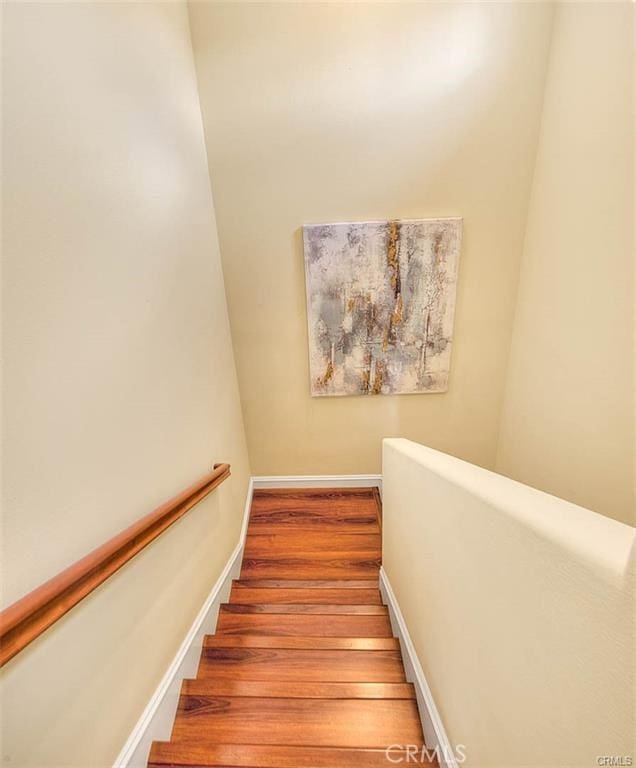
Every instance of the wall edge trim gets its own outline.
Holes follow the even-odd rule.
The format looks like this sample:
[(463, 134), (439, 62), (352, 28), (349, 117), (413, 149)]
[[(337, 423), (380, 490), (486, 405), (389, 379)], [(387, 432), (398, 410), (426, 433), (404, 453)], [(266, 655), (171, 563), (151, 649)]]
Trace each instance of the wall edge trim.
[(403, 615), (387, 574), (382, 565), (380, 569), (380, 589), (383, 599), (389, 610), (390, 619), (393, 631), (399, 640), (403, 658), (407, 680), (413, 683), (415, 688), (419, 712), (427, 746), (429, 750), (437, 749), (439, 762), (442, 768), (459, 768), (454, 751), (450, 742), (427, 680), (419, 660)]
[(271, 476), (252, 476), (254, 489), (265, 488), (297, 488), (320, 487), (377, 487), (382, 489), (382, 474), (343, 474), (341, 475), (303, 475)]

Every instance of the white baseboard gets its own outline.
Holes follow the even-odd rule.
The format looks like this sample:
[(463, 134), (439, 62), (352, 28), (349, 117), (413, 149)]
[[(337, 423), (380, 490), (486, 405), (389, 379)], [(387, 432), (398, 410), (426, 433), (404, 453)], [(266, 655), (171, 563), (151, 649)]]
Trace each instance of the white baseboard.
[(382, 566), (380, 570), (380, 590), (385, 603), (388, 607), (392, 628), (395, 636), (399, 638), (407, 680), (414, 684), (425, 741), (429, 750), (437, 750), (438, 761), (443, 768), (458, 768), (458, 763), (453, 749), (446, 733), (445, 729), (414, 647), (403, 616), (387, 575)]
[(232, 581), (239, 576), (254, 484), (250, 478), (244, 511), (240, 538), (217, 581), (214, 585), (170, 665), (115, 761), (114, 768), (146, 768), (150, 747), (153, 741), (169, 740), (176, 712), (182, 680), (196, 676), (204, 636), (215, 632), (220, 604), (228, 600)]
[(252, 478), (255, 489), (274, 488), (300, 488), (323, 487), (378, 487), (381, 494), (382, 484), (382, 474), (360, 474), (358, 475), (303, 475), (281, 476), (256, 476)]

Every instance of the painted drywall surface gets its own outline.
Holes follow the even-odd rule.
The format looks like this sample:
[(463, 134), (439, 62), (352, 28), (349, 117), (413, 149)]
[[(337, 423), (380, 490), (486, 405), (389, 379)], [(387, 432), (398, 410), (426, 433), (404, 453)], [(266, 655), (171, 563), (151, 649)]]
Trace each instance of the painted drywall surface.
[(621, 520), (636, 523), (634, 492), (634, 285), (633, 106), (634, 4), (561, 4), (555, 16), (552, 50), (521, 272), (496, 467), (499, 472)]
[(635, 529), (626, 525), (407, 440), (387, 440), (383, 452), (383, 562), (452, 745), (465, 744), (468, 768), (553, 768), (596, 765), (597, 756), (633, 754), (633, 602)]
[(232, 478), (2, 670), (2, 756), (8, 766), (110, 766), (167, 667), (237, 541), (249, 472), (230, 337), (186, 10), (182, 3), (15, 4), (4, 5), (4, 243), (3, 604), (7, 605), (210, 470), (213, 461), (232, 462)]
[[(189, 8), (234, 345), (252, 468), (258, 474), (379, 472), (381, 437), (399, 433), (488, 466), (494, 463), (500, 404), (543, 91), (552, 11), (548, 4), (342, 3), (190, 3)], [(308, 223), (463, 215), (464, 225), (449, 392), (442, 394), (311, 399), (310, 394), (301, 225)]]

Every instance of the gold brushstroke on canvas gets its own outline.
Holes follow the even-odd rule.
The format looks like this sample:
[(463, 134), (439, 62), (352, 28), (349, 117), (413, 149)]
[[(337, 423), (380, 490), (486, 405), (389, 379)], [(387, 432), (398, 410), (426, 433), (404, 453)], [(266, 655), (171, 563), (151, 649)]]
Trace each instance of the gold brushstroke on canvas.
[(461, 237), (461, 219), (421, 219), (317, 225), (309, 225), (304, 228), (305, 265), (306, 269), (312, 395), (370, 395), (446, 391), (449, 376), (457, 270)]

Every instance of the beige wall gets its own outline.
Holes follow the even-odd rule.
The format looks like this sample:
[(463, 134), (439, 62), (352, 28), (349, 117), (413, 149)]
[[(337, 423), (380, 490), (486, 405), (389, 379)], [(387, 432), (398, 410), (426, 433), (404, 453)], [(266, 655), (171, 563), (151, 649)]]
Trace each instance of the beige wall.
[(4, 451), (3, 604), (7, 605), (208, 471), (216, 459), (232, 462), (232, 478), (2, 670), (2, 760), (13, 766), (110, 766), (167, 667), (237, 541), (249, 472), (232, 353), (186, 9), (177, 3), (48, 3), (4, 5), (4, 276)]
[(468, 768), (581, 768), (596, 765), (598, 756), (632, 755), (634, 742), (633, 674), (634, 670), (634, 528), (404, 439), (384, 441), (383, 480), (383, 563), (407, 625), (420, 662), (452, 745), (464, 744)]
[(633, 339), (634, 281), (633, 51), (634, 47), (633, 4), (577, 4), (560, 5), (555, 18), (553, 42), (519, 288), (496, 469), (515, 478), (618, 519), (636, 523), (634, 500), (634, 352)]
[[(252, 465), (256, 474), (379, 472), (381, 440), (386, 434), (407, 436), (481, 464), (492, 465), (495, 459), (498, 419), (542, 97), (552, 10), (545, 4), (360, 4), (233, 4), (193, 2), (189, 8), (242, 401)], [(301, 225), (308, 222), (439, 216), (464, 216), (464, 247), (460, 263), (455, 341), (448, 394), (367, 398), (310, 398)]]

